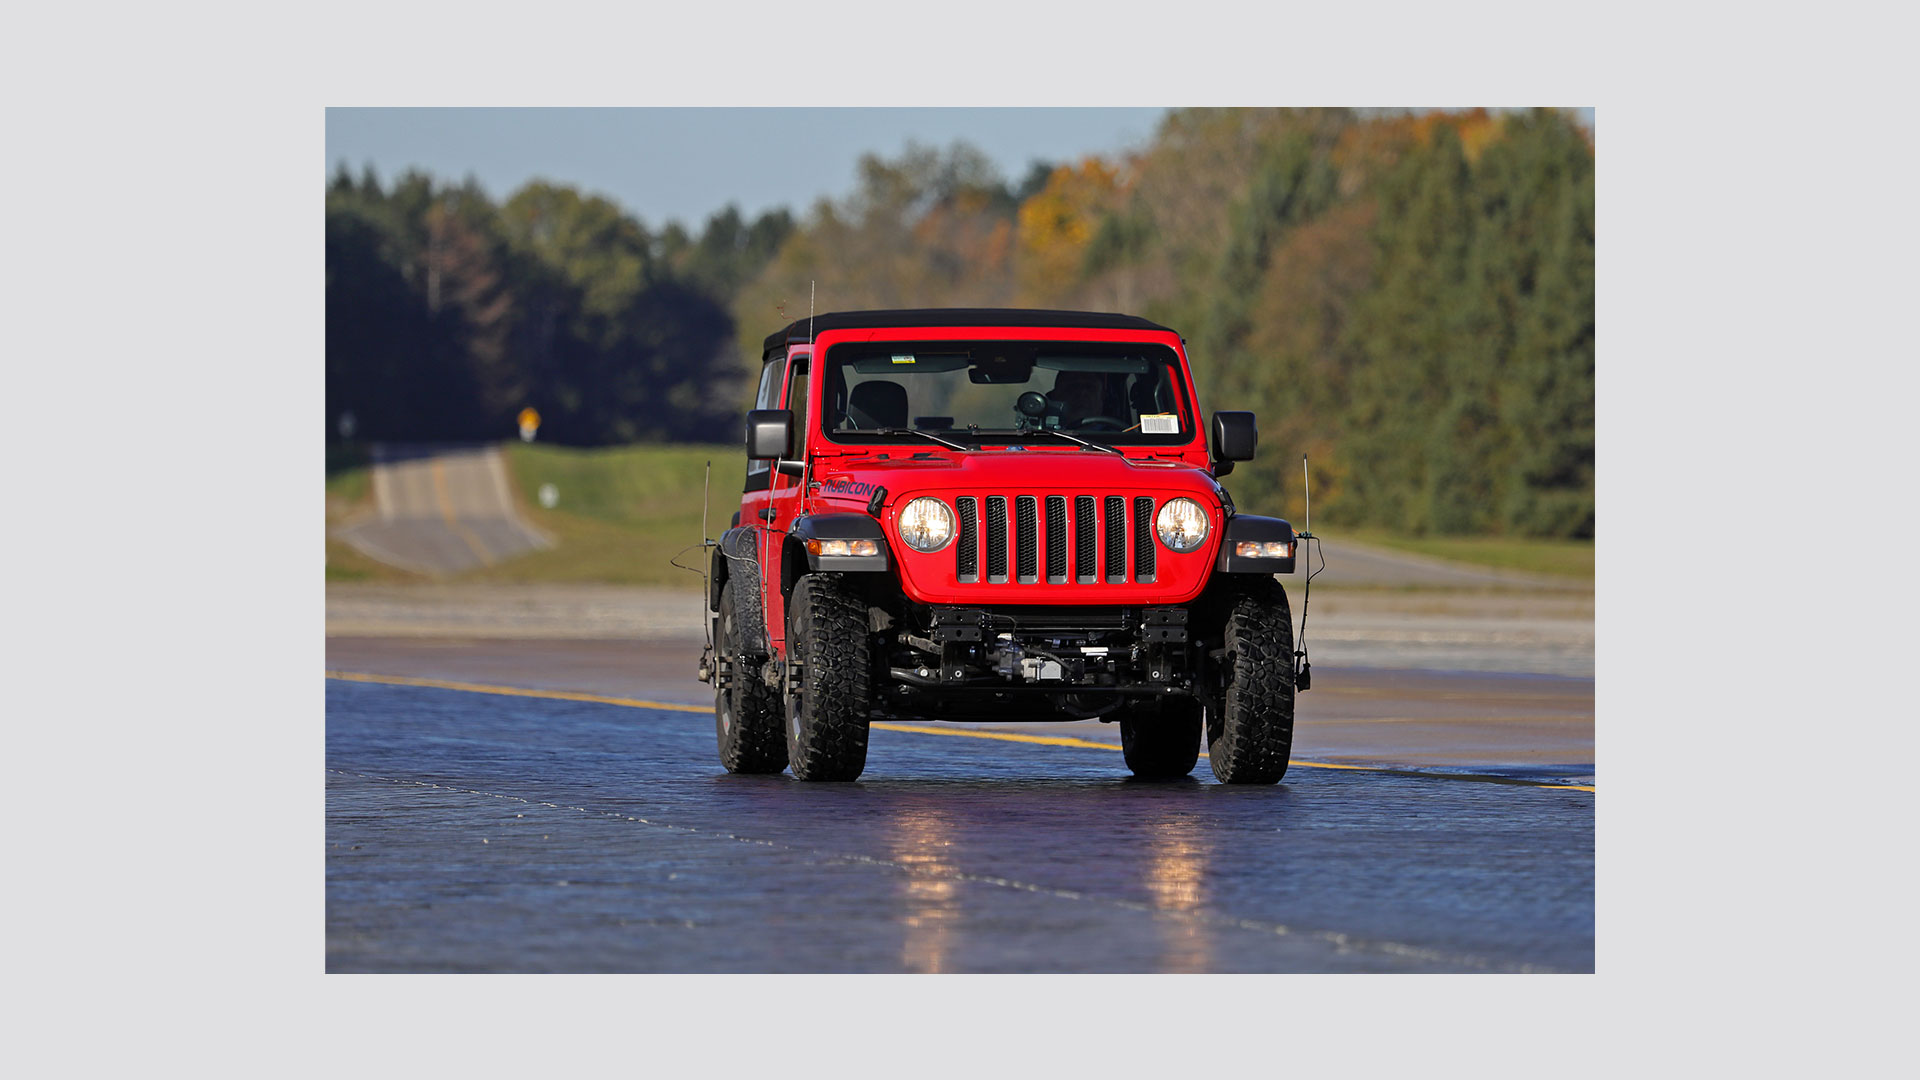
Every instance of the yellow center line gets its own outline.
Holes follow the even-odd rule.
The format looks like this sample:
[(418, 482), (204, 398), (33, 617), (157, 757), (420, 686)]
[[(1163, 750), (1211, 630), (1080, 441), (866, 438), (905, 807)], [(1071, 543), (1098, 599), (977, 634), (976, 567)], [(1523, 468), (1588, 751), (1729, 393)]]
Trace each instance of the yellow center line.
[(328, 670), (326, 678), (346, 681), (432, 688), (475, 693), (597, 703), (627, 707), (711, 714), (712, 706), (661, 702), (569, 691), (542, 690), (421, 678)]
[(921, 734), (967, 737), (1034, 744), (1113, 750), (1120, 750), (1119, 744), (1067, 737), (1043, 736), (1020, 733), (992, 732), (961, 728), (948, 728), (874, 721), (869, 726), (876, 729)]
[[(341, 681), (430, 688), (485, 694), (607, 704), (625, 707), (712, 714), (711, 706), (653, 701), (572, 691), (546, 690), (404, 676), (328, 670), (325, 678)], [(1116, 743), (1061, 737), (872, 721), (870, 728), (898, 732), (1115, 751), (1122, 748)], [(1427, 774), (1410, 769), (1290, 760), (1289, 767), (1428, 775), (1443, 779), (1456, 778), (1443, 773)], [(1546, 789), (1596, 792), (1593, 786), (1520, 783), (1516, 785)]]
[(490, 553), (480, 542), (478, 538), (459, 521), (454, 511), (447, 486), (442, 459), (436, 457), (431, 462), (431, 474), (440, 511), (446, 524), (462, 539), (483, 565), (489, 566), (494, 563)]

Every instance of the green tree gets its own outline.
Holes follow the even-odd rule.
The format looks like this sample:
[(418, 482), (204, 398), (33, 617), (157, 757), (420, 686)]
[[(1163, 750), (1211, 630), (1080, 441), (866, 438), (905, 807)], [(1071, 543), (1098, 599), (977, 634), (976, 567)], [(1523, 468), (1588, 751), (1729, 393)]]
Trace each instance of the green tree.
[(1466, 367), (1452, 353), (1456, 304), (1466, 295), (1463, 285), (1470, 234), (1468, 165), (1460, 142), (1449, 127), (1438, 128), (1431, 144), (1409, 153), (1381, 183), (1375, 239), (1378, 251), (1376, 285), (1358, 307), (1350, 330), (1358, 358), (1342, 440), (1349, 479), (1340, 506), (1354, 519), (1424, 532), (1436, 526), (1435, 506), (1445, 503), (1470, 451), (1433, 436), (1452, 396), (1476, 394), (1477, 388), (1453, 388), (1450, 378)]

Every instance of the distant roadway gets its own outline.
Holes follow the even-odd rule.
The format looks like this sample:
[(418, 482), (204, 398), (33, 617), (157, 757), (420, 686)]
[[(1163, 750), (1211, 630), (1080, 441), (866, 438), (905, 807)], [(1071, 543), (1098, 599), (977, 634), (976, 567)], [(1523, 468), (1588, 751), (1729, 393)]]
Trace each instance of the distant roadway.
[(376, 444), (372, 450), (371, 477), (376, 507), (375, 516), (343, 526), (336, 534), (365, 555), (397, 567), (434, 576), (446, 576), (500, 562), (551, 545), (552, 541), (521, 518), (514, 505), (503, 459), (498, 448), (490, 445), (410, 445)]

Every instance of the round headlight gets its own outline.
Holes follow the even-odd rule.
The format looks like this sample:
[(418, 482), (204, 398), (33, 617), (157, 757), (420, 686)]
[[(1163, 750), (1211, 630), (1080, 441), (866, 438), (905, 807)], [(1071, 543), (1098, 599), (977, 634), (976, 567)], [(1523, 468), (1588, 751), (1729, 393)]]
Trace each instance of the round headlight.
[(937, 498), (921, 497), (908, 502), (901, 511), (898, 520), (898, 530), (903, 541), (918, 551), (931, 552), (941, 550), (954, 536), (954, 516), (946, 504)]
[(1155, 526), (1158, 537), (1165, 546), (1177, 552), (1191, 551), (1199, 547), (1207, 537), (1210, 526), (1206, 513), (1199, 503), (1187, 498), (1175, 498), (1164, 504), (1156, 516)]

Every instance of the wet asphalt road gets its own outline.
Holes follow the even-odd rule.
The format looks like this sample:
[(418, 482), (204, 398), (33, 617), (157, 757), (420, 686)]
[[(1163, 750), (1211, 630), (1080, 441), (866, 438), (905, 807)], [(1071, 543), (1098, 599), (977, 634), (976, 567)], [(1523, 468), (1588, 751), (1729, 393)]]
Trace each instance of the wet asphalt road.
[(711, 714), (327, 680), (326, 834), (327, 971), (1009, 972), (1592, 971), (1594, 962), (1593, 793), (1394, 770), (1295, 768), (1278, 787), (1233, 789), (1213, 783), (1203, 758), (1193, 780), (1168, 785), (1130, 781), (1117, 751), (876, 730), (865, 776), (855, 785), (806, 785), (784, 777), (729, 777), (716, 763)]

